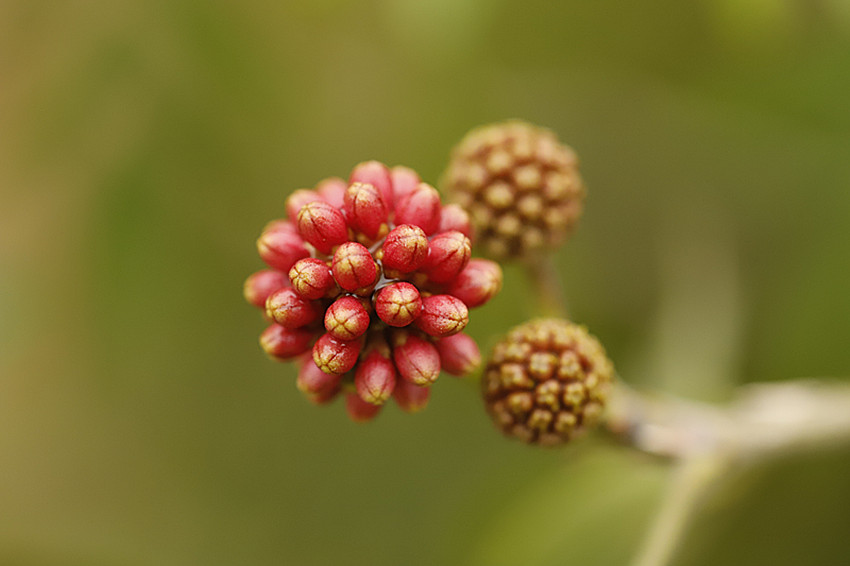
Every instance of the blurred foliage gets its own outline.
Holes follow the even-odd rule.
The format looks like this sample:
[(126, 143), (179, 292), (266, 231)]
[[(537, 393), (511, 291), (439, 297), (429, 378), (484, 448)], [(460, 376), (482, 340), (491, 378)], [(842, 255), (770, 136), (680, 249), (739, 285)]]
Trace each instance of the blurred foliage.
[[(260, 2), (7, 0), (0, 5), (0, 563), (12, 565), (257, 564), (622, 564), (635, 548), (665, 484), (666, 466), (590, 441), (563, 451), (536, 451), (499, 438), (481, 411), (474, 383), (441, 377), (428, 410), (414, 418), (390, 409), (370, 426), (352, 426), (339, 406), (316, 410), (294, 390), (292, 367), (268, 362), (255, 344), (263, 323), (240, 297), (242, 279), (259, 266), (252, 242), (266, 221), (281, 215), (286, 194), (370, 158), (412, 166), (435, 183), (451, 147), (472, 125), (517, 116), (552, 128), (581, 155), (590, 198), (580, 231), (557, 256), (574, 316), (603, 340), (625, 380), (711, 400), (725, 397), (738, 382), (850, 374), (850, 104), (850, 10), (845, 0), (720, 0), (715, 2), (375, 1)], [(848, 455), (844, 453), (776, 464), (729, 479), (697, 521), (678, 564), (834, 564), (848, 554)], [(504, 294), (475, 314), (469, 328), (484, 346), (530, 314), (529, 285), (518, 268), (508, 268)]]

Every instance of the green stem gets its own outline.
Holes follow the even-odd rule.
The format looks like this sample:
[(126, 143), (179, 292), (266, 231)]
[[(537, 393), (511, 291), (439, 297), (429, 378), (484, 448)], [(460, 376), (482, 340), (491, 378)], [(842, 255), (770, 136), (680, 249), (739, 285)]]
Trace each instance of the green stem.
[(563, 288), (556, 264), (550, 254), (542, 254), (525, 260), (526, 272), (535, 295), (537, 315), (547, 317), (568, 318), (568, 309)]

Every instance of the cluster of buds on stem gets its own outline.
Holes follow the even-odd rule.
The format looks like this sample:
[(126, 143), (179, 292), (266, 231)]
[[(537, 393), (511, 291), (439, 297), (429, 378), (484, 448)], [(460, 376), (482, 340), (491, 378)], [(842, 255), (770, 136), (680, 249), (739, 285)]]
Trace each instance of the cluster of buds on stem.
[(520, 121), (512, 121), (479, 127), (473, 130), (454, 148), (449, 165), (441, 180), (442, 189), (470, 213), (478, 244), (492, 257), (517, 259), (561, 244), (575, 226), (582, 212), (585, 190), (578, 172), (578, 159), (572, 149), (560, 143), (551, 131)]
[(486, 408), (496, 424), (507, 436), (515, 437), (527, 443), (549, 446), (566, 442), (587, 430), (598, 422), (612, 386), (614, 369), (601, 344), (582, 327), (562, 319), (542, 319), (525, 323), (513, 329), (495, 348), (483, 374), (482, 390)]
[(502, 275), (499, 265), (489, 260), (471, 259), (470, 219), (458, 205), (441, 205), (439, 193), (406, 167), (389, 168), (373, 160), (356, 166), (347, 182), (338, 178), (325, 179), (313, 189), (299, 189), (286, 202), (287, 218), (268, 223), (257, 242), (259, 255), (269, 268), (251, 275), (244, 285), (245, 300), (263, 310), (271, 325), (261, 335), (260, 344), (268, 355), (279, 360), (295, 360), (299, 367), (297, 387), (315, 403), (326, 403), (344, 392), (349, 415), (356, 421), (371, 420), (391, 397), (404, 411), (417, 411), (427, 404), (431, 385), (443, 370), (459, 377), (478, 367), (481, 357), (475, 341), (462, 332), (468, 323), (469, 309), (483, 305), (501, 289)]

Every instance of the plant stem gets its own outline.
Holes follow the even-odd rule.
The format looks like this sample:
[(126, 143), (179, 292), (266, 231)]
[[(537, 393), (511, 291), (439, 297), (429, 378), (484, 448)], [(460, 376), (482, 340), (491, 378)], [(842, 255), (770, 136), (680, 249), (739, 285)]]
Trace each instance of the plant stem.
[(530, 284), (534, 291), (539, 316), (563, 318), (568, 318), (568, 310), (561, 280), (551, 254), (540, 254), (529, 258), (525, 261), (526, 271), (530, 280)]

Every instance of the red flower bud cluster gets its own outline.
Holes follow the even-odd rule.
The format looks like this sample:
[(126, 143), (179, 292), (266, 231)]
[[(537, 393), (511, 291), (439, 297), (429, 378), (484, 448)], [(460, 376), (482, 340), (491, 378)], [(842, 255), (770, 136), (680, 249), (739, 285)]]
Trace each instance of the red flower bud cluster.
[(259, 255), (270, 268), (251, 275), (244, 284), (245, 300), (263, 310), (271, 325), (262, 334), (260, 344), (269, 356), (281, 360), (296, 360), (300, 367), (296, 386), (314, 402), (325, 403), (345, 392), (348, 415), (355, 421), (370, 421), (391, 397), (403, 410), (414, 412), (428, 404), (429, 388), (443, 370), (458, 377), (473, 371), (482, 360), (476, 341), (462, 333), (468, 322), (470, 308), (481, 306), (501, 290), (502, 269), (492, 261), (471, 258), (470, 218), (458, 205), (442, 205), (438, 192), (405, 166), (390, 169), (375, 160), (356, 166), (347, 182), (337, 178), (325, 179), (313, 189), (300, 189), (291, 194), (286, 203), (287, 219), (274, 221), (267, 225), (257, 242)]

